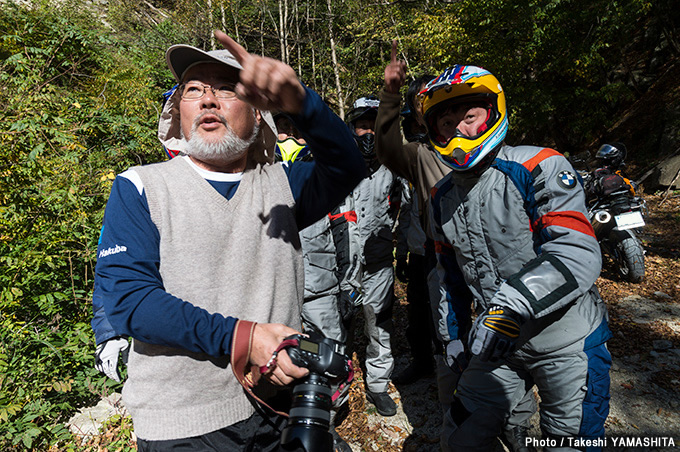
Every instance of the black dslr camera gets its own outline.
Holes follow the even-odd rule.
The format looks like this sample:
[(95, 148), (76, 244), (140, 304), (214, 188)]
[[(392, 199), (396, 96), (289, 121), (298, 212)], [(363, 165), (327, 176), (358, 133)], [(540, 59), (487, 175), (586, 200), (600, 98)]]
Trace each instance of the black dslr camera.
[(286, 340), (294, 339), (298, 341), (298, 345), (285, 348), (293, 364), (309, 369), (309, 374), (294, 386), (292, 401), (288, 422), (282, 433), (280, 446), (283, 451), (303, 450), (309, 452), (331, 452), (333, 448), (333, 439), (329, 431), (332, 402), (331, 384), (346, 380), (350, 372), (351, 362), (345, 354), (344, 344), (312, 332), (309, 337), (298, 335), (289, 336)]

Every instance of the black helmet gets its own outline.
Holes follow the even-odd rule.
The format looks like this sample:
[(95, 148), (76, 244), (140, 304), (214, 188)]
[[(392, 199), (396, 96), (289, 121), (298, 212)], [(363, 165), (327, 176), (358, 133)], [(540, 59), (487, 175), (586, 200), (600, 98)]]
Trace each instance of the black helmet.
[(378, 108), (380, 101), (375, 95), (369, 95), (358, 99), (354, 102), (352, 110), (348, 113), (346, 121), (353, 135), (362, 154), (367, 161), (375, 158), (374, 144), (375, 140), (375, 134), (369, 133), (360, 136), (355, 133), (355, 123), (360, 119), (374, 119), (377, 115)]
[(613, 143), (611, 144), (603, 144), (598, 150), (595, 157), (603, 166), (608, 166), (615, 169), (623, 166), (627, 153), (626, 147), (621, 143)]
[(365, 116), (371, 117), (372, 116), (377, 116), (377, 111), (380, 101), (375, 95), (369, 95), (360, 98), (355, 101), (352, 108), (349, 112), (347, 116), (346, 122), (353, 126), (358, 119)]
[(405, 139), (409, 142), (427, 142), (427, 128), (419, 123), (416, 117), (416, 110), (420, 105), (416, 106), (416, 97), (421, 90), (431, 81), (436, 78), (433, 74), (423, 74), (411, 81), (409, 85), (405, 96), (403, 109), (400, 113), (402, 117), (402, 129)]

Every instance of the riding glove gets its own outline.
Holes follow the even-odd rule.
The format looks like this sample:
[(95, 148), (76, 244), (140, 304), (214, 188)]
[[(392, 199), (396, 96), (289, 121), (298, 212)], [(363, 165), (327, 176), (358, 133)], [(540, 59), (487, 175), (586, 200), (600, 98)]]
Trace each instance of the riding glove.
[(469, 337), (470, 352), (474, 355), (478, 355), (481, 361), (495, 361), (505, 358), (514, 351), (514, 347), (519, 337), (522, 320), (520, 316), (509, 308), (498, 305), (493, 305), (485, 310), (477, 319), (472, 328)]

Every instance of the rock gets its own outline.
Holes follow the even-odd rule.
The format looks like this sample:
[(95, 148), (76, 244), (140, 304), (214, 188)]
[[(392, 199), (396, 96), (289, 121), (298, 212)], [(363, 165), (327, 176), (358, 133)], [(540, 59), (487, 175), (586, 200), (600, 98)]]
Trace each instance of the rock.
[(654, 350), (669, 350), (673, 347), (673, 343), (671, 341), (667, 340), (654, 340), (653, 342), (653, 346)]
[(639, 295), (630, 295), (621, 299), (621, 302), (638, 302), (642, 300), (642, 297)]
[(640, 358), (639, 354), (635, 354), (627, 357), (626, 358), (628, 362), (633, 363), (637, 363), (640, 359)]
[(669, 406), (672, 408), (678, 408), (679, 405), (680, 407), (680, 403), (676, 400), (670, 400), (669, 402)]
[[(648, 188), (657, 189), (662, 187), (665, 188), (669, 187), (675, 177), (680, 169), (680, 155), (661, 162), (657, 167), (645, 185)], [(673, 188), (677, 189), (680, 188), (680, 178), (675, 180)]]
[(72, 433), (85, 439), (98, 434), (101, 427), (106, 421), (116, 414), (127, 415), (127, 410), (123, 404), (120, 393), (113, 393), (100, 401), (96, 406), (82, 408), (70, 419), (66, 425)]
[(653, 294), (655, 298), (660, 299), (669, 300), (667, 299), (672, 299), (672, 297), (665, 293), (660, 291), (657, 291)]

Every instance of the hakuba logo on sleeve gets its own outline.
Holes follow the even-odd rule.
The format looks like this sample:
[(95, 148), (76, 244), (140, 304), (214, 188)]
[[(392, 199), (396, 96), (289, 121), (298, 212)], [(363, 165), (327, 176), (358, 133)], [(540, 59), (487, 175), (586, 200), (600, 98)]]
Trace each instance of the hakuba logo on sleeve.
[(111, 255), (116, 254), (127, 251), (127, 247), (116, 244), (115, 247), (111, 247), (104, 249), (100, 250), (98, 257), (98, 258), (102, 258)]

